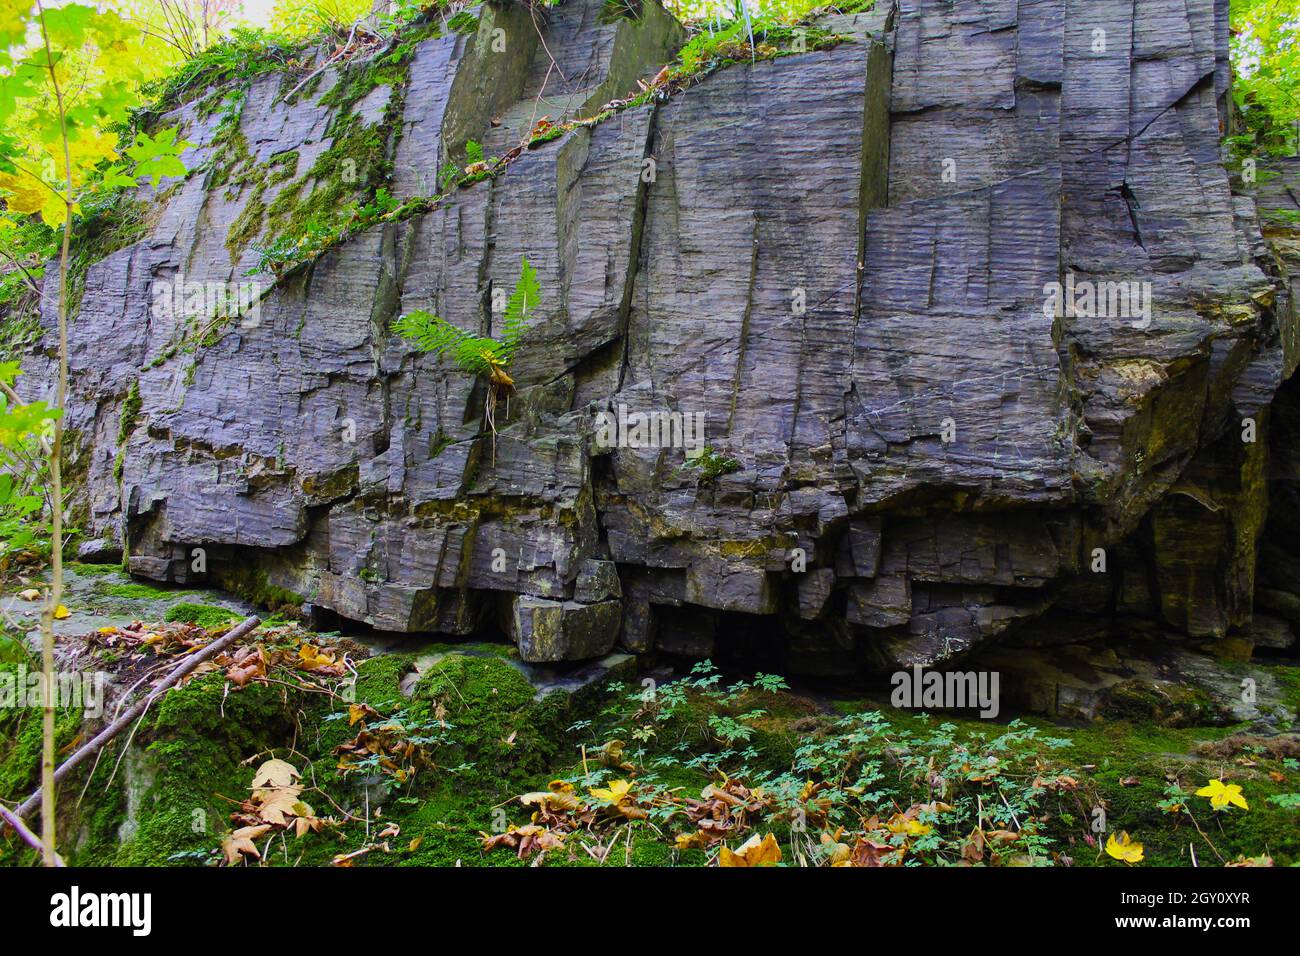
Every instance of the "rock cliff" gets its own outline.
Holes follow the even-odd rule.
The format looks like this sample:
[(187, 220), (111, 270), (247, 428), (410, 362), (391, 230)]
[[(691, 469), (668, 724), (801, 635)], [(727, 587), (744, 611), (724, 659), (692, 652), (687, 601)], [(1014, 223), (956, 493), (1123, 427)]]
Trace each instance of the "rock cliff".
[[(138, 196), (144, 216), (127, 243), (86, 270), (71, 331), (71, 428), (88, 552), (124, 550), (132, 574), (163, 581), (207, 580), (390, 631), (506, 632), (527, 660), (580, 659), (622, 648), (704, 655), (761, 647), (790, 670), (840, 672), (952, 660), (983, 644), (1051, 644), (1153, 631), (1209, 640), (1257, 639), (1256, 602), (1285, 642), (1300, 610), (1280, 558), (1257, 565), (1269, 502), (1271, 407), (1298, 362), (1294, 293), (1300, 246), (1260, 217), (1294, 196), (1276, 182), (1257, 199), (1234, 189), (1219, 146), (1231, 119), (1225, 0), (881, 0), (871, 12), (823, 17), (772, 56), (722, 64), (696, 84), (627, 101), (673, 59), (686, 33), (652, 0), (633, 18), (608, 18), (594, 0), (568, 0), (552, 9), (486, 5), (468, 29), (434, 25), (401, 45), (325, 69), (312, 79), (270, 74), (198, 95), (159, 120), (183, 126), (190, 175)], [(524, 257), (537, 269), (543, 295), (512, 369), (518, 390), (486, 429), (483, 385), (390, 332), (398, 315), (425, 308), (468, 330), (490, 334)], [(372, 202), (379, 188), (404, 208), (273, 281), (259, 252), (351, 203)], [(162, 290), (260, 281), (256, 314), (224, 321), (158, 306)], [(478, 153), (499, 157), (532, 136), (503, 169), (423, 203)], [(640, 441), (637, 416), (688, 427), (675, 442)], [(29, 383), (48, 376), (50, 340), (28, 359)], [(1283, 515), (1262, 553), (1292, 554)], [(1289, 442), (1271, 477), (1294, 479)]]

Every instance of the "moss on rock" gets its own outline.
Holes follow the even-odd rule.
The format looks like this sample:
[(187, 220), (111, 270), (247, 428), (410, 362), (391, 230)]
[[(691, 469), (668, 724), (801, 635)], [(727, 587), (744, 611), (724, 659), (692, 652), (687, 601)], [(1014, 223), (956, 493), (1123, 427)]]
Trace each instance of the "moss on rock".
[(473, 763), (473, 768), (457, 779), (460, 789), (496, 790), (510, 780), (521, 780), (544, 769), (556, 755), (562, 695), (553, 695), (538, 702), (533, 686), (517, 667), (501, 657), (451, 654), (430, 666), (421, 676), (414, 690), (414, 701), (432, 711), (440, 707), (453, 727), (455, 755), (450, 762)]
[(1220, 705), (1202, 688), (1186, 684), (1159, 684), (1133, 677), (1116, 685), (1108, 691), (1104, 714), (1110, 719), (1149, 721), (1161, 726), (1172, 727), (1206, 726), (1225, 723), (1231, 716), (1230, 711)]
[(281, 684), (251, 684), (239, 691), (228, 691), (223, 674), (214, 671), (165, 696), (142, 737), (147, 741), (142, 772), (150, 778), (133, 821), (133, 837), (122, 845), (112, 862), (117, 865), (158, 865), (188, 861), (215, 850), (234, 802), (246, 797), (253, 770), (243, 764), (261, 753), (289, 745), (295, 739), (298, 719), (321, 716), (321, 696), (294, 691)]
[(212, 629), (224, 626), (239, 618), (239, 614), (231, 609), (219, 606), (186, 602), (182, 602), (168, 609), (164, 617), (165, 622), (179, 622), (197, 625), (208, 629)]

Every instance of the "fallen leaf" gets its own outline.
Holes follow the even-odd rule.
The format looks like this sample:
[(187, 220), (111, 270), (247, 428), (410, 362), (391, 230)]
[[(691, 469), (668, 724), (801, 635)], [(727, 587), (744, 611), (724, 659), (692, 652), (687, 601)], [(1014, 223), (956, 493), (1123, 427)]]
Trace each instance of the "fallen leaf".
[(381, 716), (374, 708), (365, 703), (352, 703), (349, 707), (349, 725), (350, 727), (363, 720), (380, 718)]
[(854, 847), (848, 860), (834, 865), (840, 867), (873, 868), (900, 864), (902, 859), (902, 850), (885, 843), (861, 836)]
[(299, 663), (307, 670), (335, 669), (337, 665), (336, 658), (311, 644), (305, 643), (300, 647), (298, 655)]
[(258, 814), (265, 823), (279, 827), (284, 827), (288, 825), (287, 817), (298, 816), (296, 808), (299, 804), (300, 788), (296, 787), (287, 787), (272, 791), (264, 791), (267, 795), (260, 802), (258, 809)]
[(580, 802), (572, 792), (548, 790), (528, 793), (522, 795), (518, 798), (520, 803), (526, 807), (532, 806), (560, 811), (574, 811), (580, 808)]
[(1016, 832), (1005, 830), (994, 830), (986, 832), (985, 837), (986, 841), (994, 845), (1003, 846), (1009, 845), (1020, 839), (1020, 834)]
[(753, 867), (774, 865), (782, 859), (782, 852), (773, 834), (761, 837), (756, 833), (735, 851), (731, 851), (725, 845), (721, 848), (718, 863), (719, 867)]
[(822, 844), (826, 849), (828, 862), (833, 866), (838, 866), (847, 863), (851, 857), (851, 847), (847, 844), (839, 841), (839, 836), (842, 832), (842, 828), (836, 834), (822, 833), (820, 840)]
[(609, 788), (595, 788), (589, 790), (590, 795), (613, 805), (619, 805), (629, 798), (632, 785), (629, 781), (620, 779), (611, 782)]
[(886, 825), (890, 832), (897, 834), (905, 834), (909, 836), (923, 836), (931, 832), (932, 827), (898, 812), (890, 820)]
[(1105, 848), (1107, 854), (1116, 859), (1130, 864), (1141, 862), (1144, 856), (1144, 848), (1140, 842), (1132, 839), (1125, 830), (1117, 834), (1112, 833), (1108, 839)]
[(223, 841), (222, 848), (227, 865), (237, 865), (246, 856), (260, 861), (261, 855), (254, 842), (258, 838), (264, 835), (272, 829), (270, 825), (263, 824), (255, 826), (247, 826), (236, 830)]
[(1213, 809), (1218, 810), (1234, 805), (1246, 810), (1250, 809), (1243, 794), (1241, 786), (1236, 784), (1224, 784), (1220, 779), (1211, 779), (1206, 786), (1197, 790), (1196, 795), (1209, 797)]
[(258, 769), (251, 784), (253, 789), (276, 789), (291, 786), (301, 779), (301, 774), (294, 766), (285, 761), (278, 759), (273, 759), (263, 763)]

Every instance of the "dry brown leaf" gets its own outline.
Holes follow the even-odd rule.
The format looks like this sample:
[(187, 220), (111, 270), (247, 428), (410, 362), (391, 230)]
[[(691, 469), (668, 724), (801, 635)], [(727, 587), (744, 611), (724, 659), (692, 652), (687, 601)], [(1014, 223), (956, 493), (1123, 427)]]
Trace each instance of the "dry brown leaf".
[(250, 857), (256, 860), (261, 860), (261, 855), (254, 841), (272, 830), (270, 825), (263, 824), (254, 826), (247, 826), (236, 830), (223, 841), (222, 848), (227, 865), (237, 865), (246, 857)]
[(291, 763), (278, 759), (272, 759), (261, 764), (255, 774), (251, 786), (256, 797), (259, 789), (274, 790), (295, 785), (301, 778), (301, 774)]

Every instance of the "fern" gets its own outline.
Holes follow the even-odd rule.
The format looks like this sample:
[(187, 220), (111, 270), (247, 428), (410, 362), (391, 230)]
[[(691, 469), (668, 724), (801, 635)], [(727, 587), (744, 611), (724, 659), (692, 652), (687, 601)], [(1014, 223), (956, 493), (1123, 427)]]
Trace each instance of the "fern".
[(541, 293), (535, 270), (525, 257), (521, 261), (521, 272), (512, 295), (507, 304), (505, 311), (499, 353), (504, 363), (508, 365), (513, 357), (514, 351), (524, 331), (529, 316), (534, 312), (541, 302)]
[(737, 20), (717, 32), (706, 30), (702, 31), (690, 40), (679, 52), (679, 58), (684, 74), (695, 74), (705, 69), (711, 61), (733, 50), (733, 45), (741, 41), (744, 28), (744, 21)]
[(499, 395), (509, 396), (515, 385), (508, 372), (516, 350), (526, 330), (529, 319), (541, 303), (541, 292), (535, 271), (525, 256), (521, 262), (520, 276), (505, 309), (500, 339), (473, 335), (460, 329), (446, 320), (424, 310), (415, 310), (400, 317), (393, 327), (394, 331), (415, 344), (421, 351), (450, 358), (459, 369), (468, 374), (485, 376), (489, 385), (485, 411), (487, 420), (495, 438), (495, 409)]
[(439, 355), (448, 355), (461, 370), (469, 374), (491, 375), (505, 370), (510, 365), (529, 318), (541, 303), (541, 293), (535, 270), (525, 257), (521, 262), (520, 276), (505, 309), (500, 339), (470, 335), (440, 317), (423, 310), (415, 310), (402, 316), (394, 325), (394, 331), (413, 342), (424, 352)]
[[(423, 310), (416, 310), (401, 317), (394, 327), (394, 331), (413, 342), (424, 352), (439, 355), (451, 352), (457, 364), (461, 366), (460, 345), (476, 338), (464, 332), (437, 316)], [(464, 371), (476, 373), (482, 370), (476, 365), (466, 365)]]

